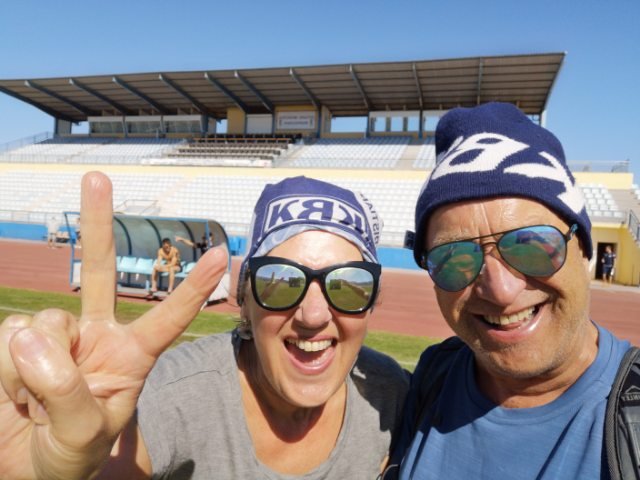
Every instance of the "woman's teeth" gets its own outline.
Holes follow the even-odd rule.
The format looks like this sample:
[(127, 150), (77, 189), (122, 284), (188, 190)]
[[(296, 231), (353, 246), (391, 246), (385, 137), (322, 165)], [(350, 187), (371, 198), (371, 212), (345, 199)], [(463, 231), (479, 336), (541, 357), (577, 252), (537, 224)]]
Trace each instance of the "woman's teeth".
[(291, 339), (286, 339), (287, 343), (294, 345), (299, 349), (308, 352), (316, 352), (327, 349), (331, 346), (332, 342), (331, 340), (312, 341)]
[(510, 315), (501, 315), (497, 316), (491, 315), (485, 315), (484, 320), (489, 323), (496, 325), (508, 325), (514, 323), (520, 322), (531, 319), (535, 311), (535, 307), (532, 307)]

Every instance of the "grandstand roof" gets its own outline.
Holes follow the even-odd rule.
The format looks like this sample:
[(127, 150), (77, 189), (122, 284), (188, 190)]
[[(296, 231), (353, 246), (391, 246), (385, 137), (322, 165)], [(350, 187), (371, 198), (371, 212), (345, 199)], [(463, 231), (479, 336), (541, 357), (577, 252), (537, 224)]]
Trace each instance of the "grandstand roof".
[(238, 107), (248, 113), (273, 113), (276, 107), (298, 105), (326, 106), (334, 116), (365, 116), (371, 111), (390, 110), (432, 110), (449, 109), (456, 106), (471, 106), (490, 101), (503, 101), (517, 104), (526, 114), (539, 115), (544, 110), (566, 53), (537, 54), (375, 63), (357, 63), (336, 65), (248, 69), (101, 75), (95, 76), (0, 80), (0, 91), (32, 105), (57, 118), (75, 122), (84, 121), (90, 116), (123, 115), (146, 115), (207, 114), (218, 119), (226, 118), (228, 107)]

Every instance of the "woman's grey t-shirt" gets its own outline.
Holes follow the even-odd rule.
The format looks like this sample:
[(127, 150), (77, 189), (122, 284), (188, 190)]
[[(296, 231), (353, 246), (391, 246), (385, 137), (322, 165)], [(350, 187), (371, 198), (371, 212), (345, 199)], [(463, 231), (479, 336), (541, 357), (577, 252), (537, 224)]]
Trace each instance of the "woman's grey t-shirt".
[(257, 459), (244, 415), (236, 356), (237, 347), (242, 341), (235, 332), (205, 337), (191, 343), (184, 343), (162, 355), (149, 376), (138, 402), (138, 423), (153, 466), (153, 479), (267, 479), (280, 480), (298, 478), (308, 480), (331, 479), (376, 479), (400, 416), (408, 386), (407, 373), (391, 358), (365, 347), (361, 349), (358, 359), (347, 380), (347, 405), (342, 429), (330, 457), (313, 471), (301, 476), (282, 475), (268, 468)]

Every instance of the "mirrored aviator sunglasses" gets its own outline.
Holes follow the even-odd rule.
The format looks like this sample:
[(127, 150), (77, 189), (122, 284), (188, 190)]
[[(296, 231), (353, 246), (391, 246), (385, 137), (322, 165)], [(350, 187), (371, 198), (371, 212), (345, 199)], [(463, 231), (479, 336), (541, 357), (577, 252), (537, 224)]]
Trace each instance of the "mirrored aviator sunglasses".
[[(427, 270), (435, 284), (444, 291), (457, 292), (472, 284), (481, 272), (484, 261), (484, 250), (487, 245), (495, 244), (500, 255), (508, 265), (524, 275), (534, 277), (547, 277), (557, 272), (564, 264), (566, 257), (567, 243), (574, 235), (578, 227), (575, 223), (565, 235), (552, 225), (535, 225), (439, 245), (421, 255), (421, 267)], [(503, 235), (495, 242), (487, 242), (480, 244), (476, 240)]]
[(339, 312), (350, 314), (360, 313), (371, 307), (377, 295), (381, 268), (379, 264), (362, 261), (355, 261), (327, 267), (323, 269), (314, 270), (285, 258), (265, 256), (250, 258), (248, 262), (253, 296), (257, 303), (264, 309), (274, 311), (283, 311), (298, 305), (303, 299), (312, 281), (318, 280), (323, 294), (329, 305)]

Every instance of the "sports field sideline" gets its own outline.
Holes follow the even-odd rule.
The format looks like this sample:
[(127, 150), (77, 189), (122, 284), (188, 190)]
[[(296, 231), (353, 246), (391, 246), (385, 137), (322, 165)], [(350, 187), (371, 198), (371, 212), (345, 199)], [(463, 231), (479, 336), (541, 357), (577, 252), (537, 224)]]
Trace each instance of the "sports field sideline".
[[(452, 333), (440, 314), (430, 280), (426, 272), (384, 269), (380, 300), (371, 317), (370, 330), (384, 331), (403, 334), (443, 338), (449, 337)], [(52, 249), (47, 248), (46, 243), (0, 239), (0, 250), (4, 259), (0, 277), (0, 286), (66, 293), (73, 293), (69, 280), (69, 267), (70, 249), (65, 245)], [(640, 345), (640, 288), (606, 285), (593, 280), (591, 291), (591, 315), (594, 320), (613, 331), (618, 336), (629, 340), (636, 345)], [(227, 302), (207, 307), (208, 311), (238, 313), (239, 309), (235, 303), (235, 280), (231, 282), (231, 296)], [(232, 279), (236, 276), (240, 259), (233, 257), (232, 262)], [(147, 301), (128, 297), (120, 297), (120, 301)]]

